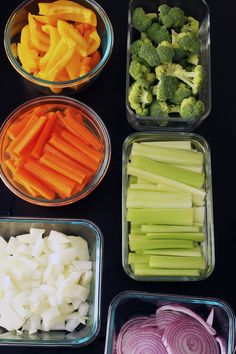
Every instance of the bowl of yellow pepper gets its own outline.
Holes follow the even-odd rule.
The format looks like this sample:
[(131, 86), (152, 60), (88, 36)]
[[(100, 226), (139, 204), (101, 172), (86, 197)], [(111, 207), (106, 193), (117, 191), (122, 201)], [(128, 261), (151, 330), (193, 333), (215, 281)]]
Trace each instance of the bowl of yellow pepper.
[(45, 0), (27, 0), (22, 3), (13, 11), (8, 20), (5, 28), (4, 39), (5, 51), (10, 62), (19, 74), (34, 86), (42, 92), (48, 94), (73, 94), (83, 89), (92, 83), (98, 76), (107, 63), (111, 55), (113, 47), (113, 31), (111, 23), (106, 13), (101, 6), (93, 0), (60, 0), (43, 2)]

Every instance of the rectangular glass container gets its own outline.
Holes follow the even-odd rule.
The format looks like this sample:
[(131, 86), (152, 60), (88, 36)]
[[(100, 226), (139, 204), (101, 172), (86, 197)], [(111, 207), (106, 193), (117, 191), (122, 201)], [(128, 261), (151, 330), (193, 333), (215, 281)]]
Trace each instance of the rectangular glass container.
[(105, 354), (117, 354), (116, 349), (116, 339), (123, 324), (131, 318), (137, 316), (148, 316), (155, 313), (156, 309), (161, 306), (171, 303), (178, 304), (187, 307), (206, 319), (212, 307), (214, 308), (214, 316), (213, 327), (216, 331), (218, 336), (222, 337), (226, 344), (226, 354), (230, 354), (234, 353), (235, 343), (235, 314), (229, 305), (225, 302), (219, 299), (213, 298), (166, 294), (131, 291), (126, 291), (117, 295), (112, 301), (109, 307), (107, 323)]
[(87, 241), (91, 260), (93, 273), (90, 292), (88, 299), (89, 307), (88, 319), (85, 326), (80, 326), (72, 332), (60, 331), (40, 332), (30, 335), (26, 332), (21, 335), (17, 335), (6, 331), (0, 328), (0, 346), (4, 345), (11, 346), (42, 346), (63, 347), (65, 346), (78, 347), (87, 345), (95, 339), (100, 329), (100, 313), (101, 291), (101, 280), (103, 257), (103, 238), (100, 229), (93, 223), (87, 220), (71, 219), (58, 219), (22, 218), (0, 218), (0, 235), (7, 241), (13, 236), (28, 233), (31, 227), (36, 228), (42, 228), (46, 230), (44, 236), (47, 236), (51, 229), (73, 236), (81, 236)]
[[(192, 131), (210, 114), (211, 108), (211, 73), (210, 50), (210, 14), (208, 4), (203, 0), (140, 0), (131, 0), (129, 4), (128, 15), (127, 44), (126, 82), (126, 108), (128, 121), (134, 129), (141, 131), (153, 130), (184, 131)], [(158, 7), (162, 4), (166, 4), (172, 7), (176, 6), (181, 8), (185, 12), (186, 16), (191, 16), (197, 19), (200, 24), (200, 39), (201, 43), (200, 56), (200, 62), (203, 66), (206, 77), (199, 97), (205, 103), (205, 112), (199, 119), (185, 119), (178, 116), (173, 116), (168, 119), (168, 124), (162, 127), (164, 116), (159, 116), (154, 117), (150, 116), (141, 116), (136, 114), (131, 108), (128, 99), (129, 88), (133, 82), (132, 78), (129, 74), (129, 66), (131, 61), (131, 57), (129, 49), (131, 43), (140, 37), (140, 33), (131, 26), (131, 14), (136, 7), (142, 7), (145, 12), (156, 12)]]
[[(209, 144), (203, 137), (195, 133), (183, 132), (161, 132), (157, 133), (145, 132), (138, 132), (130, 135), (126, 138), (123, 144), (122, 159), (122, 263), (126, 274), (135, 280), (144, 281), (193, 281), (205, 279), (213, 272), (215, 265), (215, 248), (214, 237), (213, 214), (212, 184), (211, 173), (211, 158)], [(203, 253), (206, 263), (206, 268), (202, 271), (200, 276), (136, 276), (128, 263), (129, 246), (128, 241), (130, 226), (129, 222), (126, 221), (127, 217), (126, 200), (128, 185), (127, 165), (133, 143), (153, 141), (186, 141), (186, 140), (191, 142), (192, 147), (204, 154), (203, 169), (205, 176), (204, 190), (206, 191), (205, 204), (205, 217), (203, 231), (205, 234), (205, 239), (202, 244)]]

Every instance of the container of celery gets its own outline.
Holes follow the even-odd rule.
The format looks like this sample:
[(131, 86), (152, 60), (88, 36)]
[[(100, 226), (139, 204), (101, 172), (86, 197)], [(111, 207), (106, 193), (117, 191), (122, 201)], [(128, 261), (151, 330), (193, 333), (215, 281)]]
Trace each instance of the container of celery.
[(201, 280), (209, 277), (214, 268), (215, 262), (213, 217), (212, 187), (211, 178), (211, 161), (209, 145), (203, 137), (194, 133), (135, 133), (127, 137), (123, 144), (122, 179), (122, 261), (125, 272), (133, 279), (144, 281), (192, 281)]

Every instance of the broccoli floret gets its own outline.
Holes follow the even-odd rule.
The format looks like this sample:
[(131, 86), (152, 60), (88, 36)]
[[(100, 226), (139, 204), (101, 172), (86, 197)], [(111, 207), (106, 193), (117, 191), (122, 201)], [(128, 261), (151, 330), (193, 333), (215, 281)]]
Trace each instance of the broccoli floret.
[(196, 54), (194, 54), (190, 53), (192, 54), (188, 55), (186, 59), (187, 63), (197, 66), (195, 65), (198, 65), (199, 61), (199, 56)]
[(158, 101), (157, 99), (153, 99), (153, 100), (149, 108), (150, 112), (150, 116), (158, 116), (169, 117), (168, 110), (168, 105), (167, 103), (162, 101)]
[(171, 43), (170, 43), (167, 41), (162, 41), (158, 46), (156, 49), (157, 52), (161, 63), (164, 64), (171, 63), (173, 59), (175, 53)]
[(132, 43), (131, 42), (130, 49), (130, 53), (133, 55), (138, 54), (138, 53), (140, 49), (142, 44), (142, 40), (139, 39), (137, 40)]
[(192, 92), (190, 88), (185, 84), (181, 82), (178, 85), (177, 90), (175, 92), (172, 100), (170, 100), (171, 102), (172, 103), (176, 105), (180, 105), (183, 100), (184, 99), (190, 97), (192, 94)]
[(162, 74), (159, 81), (157, 85), (153, 87), (153, 95), (156, 95), (157, 99), (161, 101), (173, 100), (176, 89), (177, 91), (178, 83), (178, 79), (172, 76), (167, 76), (169, 75)]
[(171, 41), (173, 49), (174, 49), (174, 56), (173, 60), (176, 62), (178, 62), (180, 61), (187, 56), (188, 52), (186, 50), (179, 46), (177, 39), (178, 39), (178, 33), (172, 29), (171, 31), (171, 35), (172, 41)]
[(194, 69), (193, 71), (188, 71), (185, 69), (179, 64), (173, 64), (166, 64), (160, 65), (156, 68), (155, 69), (155, 73), (158, 80), (162, 75), (163, 74), (171, 76), (173, 76), (184, 82), (189, 86), (190, 86), (194, 95), (198, 94), (203, 83), (204, 79), (204, 73), (202, 65), (197, 65)]
[(177, 43), (178, 41), (179, 46), (188, 51), (194, 54), (198, 54), (200, 50), (200, 41), (199, 37), (196, 33), (192, 32), (182, 32), (178, 34)]
[(136, 60), (132, 60), (129, 67), (129, 73), (134, 80), (137, 80), (145, 76), (150, 70), (146, 65), (142, 64), (138, 61)]
[(187, 16), (187, 21), (181, 28), (181, 32), (192, 32), (199, 33), (199, 21), (194, 18), (189, 16), (188, 18)]
[(183, 118), (190, 119), (194, 119), (199, 118), (203, 115), (205, 111), (205, 107), (204, 103), (200, 100), (196, 100), (196, 98), (192, 96), (188, 98), (186, 98), (184, 99), (181, 104), (180, 109), (180, 116)]
[(148, 105), (150, 105), (152, 101), (153, 97), (151, 91), (147, 89), (138, 81), (135, 81), (130, 88), (129, 92), (128, 99), (129, 102), (131, 107), (137, 114), (142, 116), (149, 115), (149, 110)]
[(166, 41), (170, 42), (171, 41), (171, 37), (169, 33), (169, 32), (165, 26), (162, 26), (158, 23), (154, 23), (147, 29), (147, 33), (146, 31), (148, 38), (149, 38), (156, 44), (158, 44), (162, 42), (162, 41)]
[(155, 14), (150, 13), (148, 14), (140, 7), (136, 7), (132, 13), (132, 19), (131, 17), (132, 26), (136, 29), (141, 32), (146, 32), (147, 28), (151, 26), (152, 22), (152, 20), (157, 19), (157, 14), (153, 13)]
[(166, 27), (167, 28), (178, 28), (184, 25), (185, 21), (186, 21), (186, 17), (183, 10), (178, 7), (170, 7), (167, 5), (162, 5), (158, 7), (159, 12), (159, 16), (160, 20)]
[(155, 47), (150, 43), (143, 43), (139, 51), (138, 55), (143, 59), (150, 65), (148, 66), (154, 67), (160, 64), (160, 60), (157, 52)]

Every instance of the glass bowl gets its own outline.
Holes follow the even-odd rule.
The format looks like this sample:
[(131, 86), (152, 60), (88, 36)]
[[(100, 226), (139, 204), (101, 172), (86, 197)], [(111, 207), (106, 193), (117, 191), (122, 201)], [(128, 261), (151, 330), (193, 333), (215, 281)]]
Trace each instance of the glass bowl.
[[(36, 0), (26, 0), (17, 7), (10, 16), (5, 27), (4, 38), (4, 42), (6, 54), (10, 62), (16, 71), (25, 79), (29, 86), (42, 92), (42, 93), (49, 94), (55, 93), (56, 94), (62, 93), (66, 95), (72, 95), (84, 89), (94, 82), (94, 81), (102, 71), (107, 63), (112, 53), (114, 37), (113, 34), (113, 29), (110, 21), (106, 13), (100, 5), (93, 0), (75, 0), (74, 2), (92, 10), (96, 14), (97, 20), (97, 31), (101, 40), (99, 51), (101, 55), (101, 61), (90, 71), (78, 78), (66, 81), (49, 81), (35, 76), (23, 69), (11, 45), (19, 41), (21, 29), (27, 24), (28, 13), (37, 14), (38, 12), (38, 4), (42, 1)], [(47, 2), (54, 2), (52, 1), (44, 1)]]
[[(9, 189), (19, 197), (28, 202), (39, 205), (46, 206), (61, 206), (73, 203), (83, 198), (92, 192), (99, 184), (105, 175), (109, 165), (111, 156), (111, 145), (108, 131), (100, 117), (90, 108), (86, 105), (74, 99), (63, 96), (45, 96), (28, 101), (17, 108), (9, 115), (3, 124), (0, 129), (0, 174), (3, 181)], [(61, 112), (64, 110), (74, 110), (75, 114), (79, 110), (82, 118), (84, 127), (93, 134), (100, 143), (100, 160), (97, 164), (96, 170), (91, 177), (88, 177), (87, 184), (83, 182), (80, 188), (73, 187), (71, 195), (65, 195), (63, 190), (61, 196), (58, 191), (51, 200), (46, 197), (38, 196), (38, 193), (34, 194), (30, 193), (23, 185), (15, 181), (13, 174), (6, 162), (10, 160), (12, 155), (7, 150), (9, 143), (13, 141), (9, 138), (8, 133), (13, 124), (21, 120), (25, 113), (30, 111), (39, 109), (40, 106), (46, 109), (51, 107), (51, 111), (57, 111)], [(77, 163), (74, 167), (75, 171), (85, 166), (72, 158), (68, 154), (62, 155), (60, 150), (59, 159), (65, 161), (65, 157), (70, 164), (75, 162)], [(41, 180), (45, 172), (39, 173), (33, 171), (34, 177)], [(55, 130), (59, 128), (58, 137), (60, 134), (60, 125), (58, 118)], [(31, 150), (24, 154), (31, 158)], [(77, 138), (79, 133), (74, 134), (72, 130), (72, 134)], [(52, 133), (49, 138), (53, 136)], [(78, 186), (80, 185), (75, 182)]]
[[(210, 276), (214, 269), (215, 265), (215, 244), (214, 237), (213, 214), (212, 184), (211, 177), (211, 159), (209, 146), (206, 140), (201, 136), (197, 134), (186, 132), (162, 132), (158, 133), (144, 132), (138, 132), (130, 135), (126, 138), (123, 144), (122, 161), (122, 262), (124, 270), (128, 276), (135, 280), (142, 281), (193, 281), (205, 279)], [(129, 262), (129, 254), (130, 250), (129, 245), (129, 236), (131, 232), (131, 223), (127, 221), (127, 211), (126, 204), (127, 192), (129, 184), (129, 179), (127, 173), (127, 164), (130, 158), (131, 148), (133, 143), (146, 142), (152, 142), (164, 142), (187, 141), (191, 143), (191, 147), (204, 154), (203, 163), (203, 171), (205, 175), (205, 179), (203, 188), (206, 193), (204, 205), (204, 219), (202, 231), (205, 235), (205, 238), (201, 245), (201, 251), (205, 261), (204, 270), (203, 268), (199, 275), (179, 275), (173, 276), (168, 275), (152, 276), (135, 275), (133, 270)], [(169, 231), (157, 231), (160, 232), (171, 232)]]
[(131, 291), (126, 291), (117, 295), (112, 301), (109, 307), (107, 323), (105, 354), (116, 354), (116, 339), (123, 324), (131, 318), (138, 316), (148, 316), (155, 313), (156, 309), (161, 306), (171, 303), (173, 303), (187, 307), (192, 310), (205, 319), (213, 306), (214, 310), (214, 316), (213, 327), (221, 338), (222, 337), (226, 344), (227, 354), (231, 354), (234, 352), (235, 342), (235, 314), (229, 305), (225, 302), (219, 299), (213, 298), (166, 294)]
[(36, 218), (2, 218), (0, 225), (0, 234), (7, 242), (10, 237), (28, 233), (31, 227), (36, 228), (42, 228), (46, 230), (45, 236), (51, 230), (55, 230), (70, 235), (77, 236), (81, 236), (87, 241), (91, 260), (93, 265), (93, 274), (91, 284), (91, 288), (88, 300), (90, 306), (89, 310), (88, 319), (86, 325), (78, 328), (72, 332), (60, 331), (40, 332), (30, 335), (26, 332), (20, 335), (4, 331), (1, 327), (0, 334), (0, 345), (16, 346), (65, 346), (78, 347), (87, 345), (93, 341), (98, 334), (100, 327), (100, 312), (101, 290), (101, 283), (103, 256), (103, 238), (100, 229), (93, 223), (87, 220), (71, 219), (52, 219), (48, 218), (44, 219)]
[[(210, 51), (210, 16), (208, 4), (203, 0), (194, 0), (190, 1), (186, 0), (157, 0), (159, 1), (151, 0), (131, 0), (129, 4), (128, 15), (127, 48), (126, 79), (126, 108), (128, 121), (134, 129), (141, 131), (155, 130), (182, 131), (192, 131), (210, 114), (211, 108), (211, 74)], [(139, 38), (138, 31), (131, 26), (131, 14), (136, 7), (142, 7), (147, 12), (156, 12), (158, 7), (162, 4), (166, 4), (172, 7), (176, 6), (181, 8), (187, 16), (191, 16), (197, 19), (200, 24), (200, 39), (201, 43), (200, 56), (200, 61), (203, 66), (206, 76), (205, 81), (200, 93), (199, 98), (205, 103), (205, 112), (199, 119), (185, 119), (173, 114), (168, 119), (167, 125), (162, 123), (167, 121), (163, 116), (141, 116), (136, 114), (131, 108), (128, 100), (129, 88), (133, 81), (132, 77), (129, 74), (129, 66), (131, 61), (130, 46), (132, 42)]]

